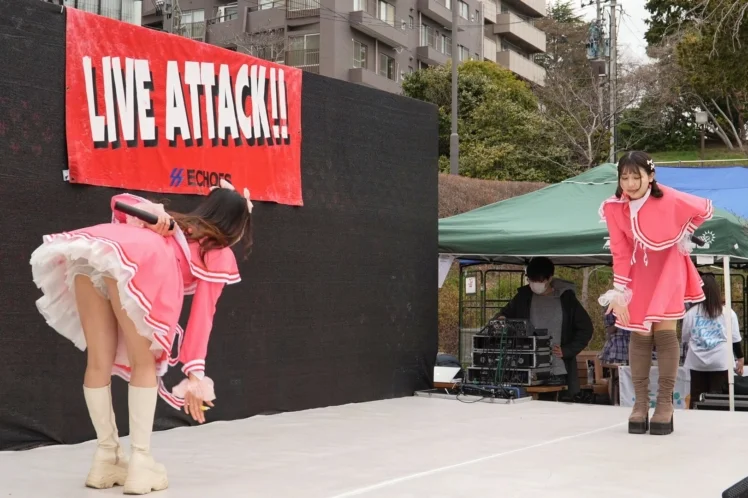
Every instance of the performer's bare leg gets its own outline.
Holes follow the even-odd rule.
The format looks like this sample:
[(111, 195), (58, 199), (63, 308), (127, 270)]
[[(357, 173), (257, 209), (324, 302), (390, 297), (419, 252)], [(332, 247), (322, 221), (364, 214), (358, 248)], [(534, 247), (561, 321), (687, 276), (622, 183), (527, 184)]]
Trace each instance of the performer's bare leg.
[(150, 451), (150, 445), (158, 393), (155, 356), (150, 349), (151, 341), (138, 333), (136, 327), (123, 308), (115, 280), (106, 279), (107, 287), (113, 309), (120, 327), (123, 332), (127, 348), (128, 357), (132, 371), (129, 389), (129, 410), (131, 453), (127, 478), (124, 487), (125, 494), (144, 494), (168, 488), (168, 480), (165, 467), (154, 460)]
[(86, 480), (86, 486), (100, 489), (125, 484), (128, 465), (120, 444), (111, 399), (111, 378), (117, 345), (117, 322), (109, 301), (97, 292), (90, 278), (84, 275), (76, 275), (74, 282), (77, 308), (87, 345), (87, 364), (84, 380), (84, 395), (90, 416), (97, 435), (97, 447), (92, 465)]
[(674, 429), (673, 420), (674, 409), (672, 400), (678, 369), (680, 354), (680, 347), (676, 332), (676, 321), (669, 320), (654, 324), (653, 329), (654, 342), (656, 347), (659, 373), (659, 381), (656, 408), (650, 423), (650, 434), (659, 435), (664, 435), (672, 433)]
[(79, 274), (74, 278), (76, 302), (87, 346), (87, 364), (84, 379), (84, 386), (90, 388), (102, 388), (110, 385), (117, 344), (117, 321), (109, 301), (98, 293), (89, 277)]

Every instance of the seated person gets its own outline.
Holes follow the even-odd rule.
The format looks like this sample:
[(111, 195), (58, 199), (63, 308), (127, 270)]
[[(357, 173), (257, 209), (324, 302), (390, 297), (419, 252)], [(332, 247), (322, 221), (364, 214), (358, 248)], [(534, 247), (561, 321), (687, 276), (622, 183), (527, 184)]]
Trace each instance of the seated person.
[(574, 284), (554, 277), (555, 268), (551, 260), (544, 257), (536, 257), (531, 260), (526, 269), (526, 274), (529, 284), (519, 288), (517, 293), (498, 315), (511, 319), (528, 319), (536, 329), (547, 329), (551, 339), (552, 349), (552, 374), (563, 377), (568, 388), (568, 395), (573, 396), (580, 391), (576, 357), (588, 344), (593, 334), (593, 326), (590, 317), (575, 295)]
[(628, 365), (629, 361), (629, 344), (631, 336), (631, 332), (627, 330), (621, 329), (615, 326), (616, 319), (614, 314), (611, 313), (604, 316), (606, 339), (603, 349), (599, 356), (600, 360), (604, 363), (624, 365)]

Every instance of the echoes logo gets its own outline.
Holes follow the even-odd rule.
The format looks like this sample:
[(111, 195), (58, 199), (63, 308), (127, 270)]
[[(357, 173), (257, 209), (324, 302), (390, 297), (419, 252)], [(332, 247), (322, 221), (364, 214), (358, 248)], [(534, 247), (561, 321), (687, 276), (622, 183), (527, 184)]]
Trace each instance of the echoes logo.
[(170, 187), (178, 187), (184, 185), (188, 186), (209, 187), (218, 186), (221, 178), (225, 179), (226, 181), (231, 182), (231, 174), (227, 173), (202, 170), (178, 168), (173, 168), (170, 174)]

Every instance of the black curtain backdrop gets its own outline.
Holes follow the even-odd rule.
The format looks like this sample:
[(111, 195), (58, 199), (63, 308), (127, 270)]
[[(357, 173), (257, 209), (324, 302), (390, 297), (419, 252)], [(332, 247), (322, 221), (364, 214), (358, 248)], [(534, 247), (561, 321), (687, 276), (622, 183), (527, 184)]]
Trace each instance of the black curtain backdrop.
[[(207, 360), (207, 374), (216, 381), (216, 408), (207, 413), (210, 420), (229, 420), (256, 415), (405, 396), (430, 386), (437, 349), (437, 111), (432, 105), (304, 72), (302, 104), (302, 176), (305, 207), (298, 208), (268, 203), (254, 203), (254, 253), (241, 265), (242, 283), (227, 287), (220, 299)], [(56, 443), (75, 443), (94, 438), (81, 390), (86, 356), (48, 326), (34, 306), (40, 294), (32, 282), (29, 259), (43, 235), (109, 221), (109, 199), (120, 190), (67, 184), (61, 177), (66, 165), (65, 128), (65, 15), (59, 6), (35, 0), (0, 0), (0, 125), (0, 183), (2, 190), (2, 242), (0, 253), (0, 450), (21, 449)], [(159, 401), (156, 426), (162, 430), (192, 423), (186, 415)], [(126, 383), (113, 379), (115, 409), (121, 434), (128, 434)], [(194, 196), (167, 196), (171, 209), (187, 210), (198, 201)], [(183, 375), (174, 367), (166, 376), (167, 387), (177, 384)], [(183, 326), (190, 306), (186, 301), (183, 314)], [(159, 194), (141, 194), (161, 201)]]

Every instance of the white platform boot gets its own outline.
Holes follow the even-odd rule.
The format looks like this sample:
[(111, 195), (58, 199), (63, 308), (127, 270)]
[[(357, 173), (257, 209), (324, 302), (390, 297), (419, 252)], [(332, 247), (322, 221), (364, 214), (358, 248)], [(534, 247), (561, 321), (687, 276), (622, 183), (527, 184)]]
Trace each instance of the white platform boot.
[(127, 479), (124, 485), (124, 494), (140, 495), (168, 488), (168, 480), (166, 470), (162, 464), (155, 462), (150, 452), (150, 444), (158, 392), (158, 387), (146, 388), (129, 386), (129, 416), (131, 451)]
[(120, 444), (111, 397), (111, 386), (99, 388), (89, 388), (84, 386), (84, 395), (90, 417), (96, 432), (98, 445), (94, 455), (93, 462), (85, 483), (89, 487), (99, 489), (110, 488), (116, 485), (124, 485), (127, 476), (128, 464)]

